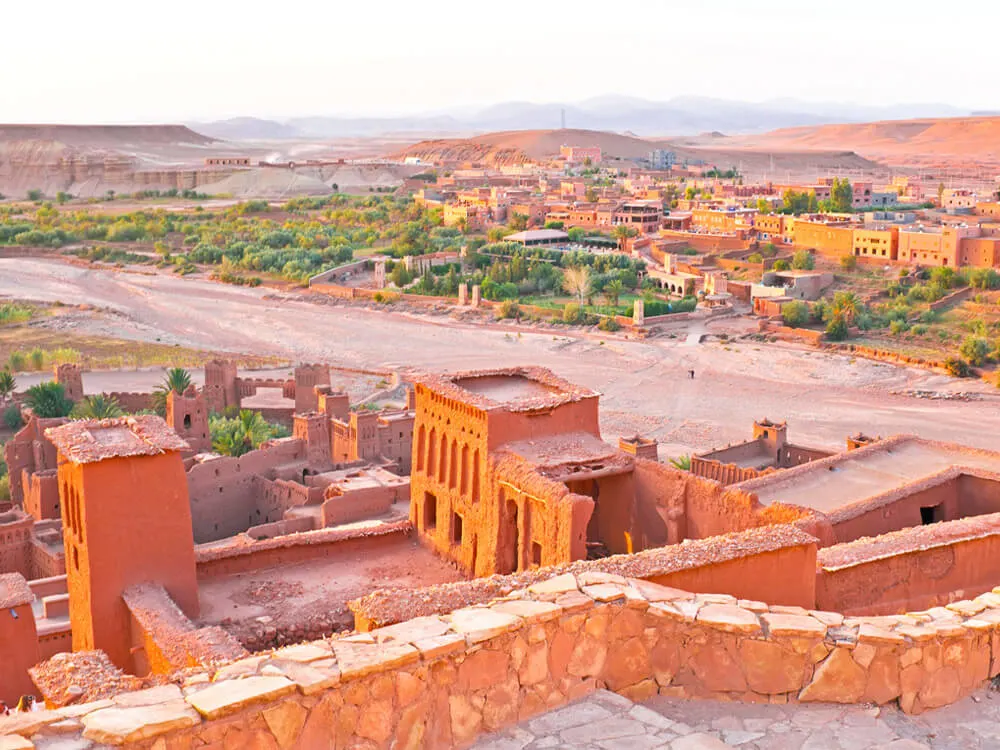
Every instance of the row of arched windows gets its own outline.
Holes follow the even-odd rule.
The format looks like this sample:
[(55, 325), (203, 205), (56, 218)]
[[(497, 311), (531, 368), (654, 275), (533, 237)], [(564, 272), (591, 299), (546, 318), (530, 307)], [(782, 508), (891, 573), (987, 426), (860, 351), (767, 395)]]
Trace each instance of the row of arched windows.
[(418, 429), (416, 471), (425, 473), (429, 477), (451, 489), (458, 489), (463, 496), (471, 495), (471, 502), (478, 502), (480, 493), (480, 451), (478, 447), (472, 449), (468, 443), (462, 443), (443, 432), (438, 436), (436, 427), (431, 427), (429, 432), (424, 424)]

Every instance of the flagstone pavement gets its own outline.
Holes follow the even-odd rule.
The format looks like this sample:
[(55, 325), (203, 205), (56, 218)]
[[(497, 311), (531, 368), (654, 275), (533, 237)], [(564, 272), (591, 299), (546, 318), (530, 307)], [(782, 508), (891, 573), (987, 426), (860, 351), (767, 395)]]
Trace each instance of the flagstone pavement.
[(473, 750), (560, 750), (566, 748), (594, 750), (726, 750), (733, 747), (748, 750), (972, 750), (1000, 748), (1000, 693), (985, 689), (953, 705), (917, 716), (906, 715), (895, 706), (816, 704), (765, 705), (706, 701), (685, 701), (656, 697), (640, 704), (608, 691), (599, 691), (579, 701), (528, 720), (508, 730), (480, 738)]

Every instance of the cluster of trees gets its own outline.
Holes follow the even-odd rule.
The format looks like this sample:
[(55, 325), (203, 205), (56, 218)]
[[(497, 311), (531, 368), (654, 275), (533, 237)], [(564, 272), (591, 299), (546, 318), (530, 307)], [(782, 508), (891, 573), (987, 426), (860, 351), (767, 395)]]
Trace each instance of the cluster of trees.
[[(182, 214), (162, 210), (136, 211), (113, 216), (82, 211), (61, 211), (47, 202), (30, 213), (4, 212), (0, 217), (0, 243), (52, 248), (83, 242), (111, 243), (112, 248), (100, 247), (84, 251), (90, 259), (117, 262), (153, 262), (189, 270), (192, 263), (218, 265), (227, 257), (235, 272), (270, 272), (298, 282), (319, 271), (350, 260), (357, 249), (376, 247), (398, 258), (461, 246), (463, 238), (457, 229), (441, 227), (440, 211), (424, 209), (409, 199), (386, 196), (355, 197), (336, 195), (323, 198), (296, 198), (277, 209), (293, 216), (267, 217), (270, 207), (265, 201), (247, 201), (219, 212), (203, 211), (200, 205), (193, 212)], [(159, 259), (114, 246), (123, 243), (153, 244)]]

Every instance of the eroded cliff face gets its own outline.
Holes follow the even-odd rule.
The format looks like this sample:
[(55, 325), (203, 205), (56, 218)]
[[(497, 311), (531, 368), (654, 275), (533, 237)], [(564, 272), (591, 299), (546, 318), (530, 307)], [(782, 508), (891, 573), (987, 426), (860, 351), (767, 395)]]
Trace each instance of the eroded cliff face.
[[(109, 190), (128, 192), (144, 189), (189, 189), (197, 187), (206, 149), (213, 141), (183, 126), (75, 126), (53, 125), (0, 125), (0, 193), (13, 197), (23, 197), (28, 191), (37, 189), (48, 195), (63, 191), (82, 197), (102, 196)], [(219, 172), (214, 171), (211, 179), (219, 180)]]
[(416, 157), (428, 162), (463, 163), (480, 164), (484, 166), (496, 168), (503, 166), (523, 164), (532, 160), (521, 148), (497, 146), (472, 140), (458, 139), (440, 139), (420, 142), (408, 148), (399, 155), (403, 157)]

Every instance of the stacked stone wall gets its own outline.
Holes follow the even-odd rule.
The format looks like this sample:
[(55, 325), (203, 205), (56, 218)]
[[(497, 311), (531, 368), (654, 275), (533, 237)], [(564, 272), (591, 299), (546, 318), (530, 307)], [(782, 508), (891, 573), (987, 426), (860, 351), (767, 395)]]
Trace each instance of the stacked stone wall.
[(219, 669), (197, 671), (172, 684), (81, 705), (0, 719), (0, 733), (43, 741), (53, 736), (152, 750), (173, 750), (192, 746), (310, 748), (444, 748), (469, 746), (479, 735), (558, 707), (602, 687), (639, 701), (655, 695), (760, 702), (898, 703), (905, 712), (917, 713), (954, 702), (1000, 672), (1000, 594), (990, 592), (972, 600), (901, 617), (852, 618), (794, 607), (776, 607), (723, 595), (696, 594), (597, 572), (549, 578), (485, 606), (463, 608), (443, 616), (423, 617), (373, 632), (300, 644), (233, 662)]

